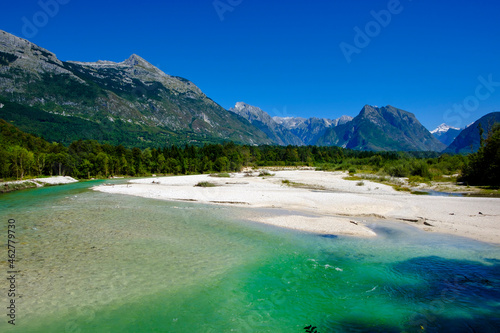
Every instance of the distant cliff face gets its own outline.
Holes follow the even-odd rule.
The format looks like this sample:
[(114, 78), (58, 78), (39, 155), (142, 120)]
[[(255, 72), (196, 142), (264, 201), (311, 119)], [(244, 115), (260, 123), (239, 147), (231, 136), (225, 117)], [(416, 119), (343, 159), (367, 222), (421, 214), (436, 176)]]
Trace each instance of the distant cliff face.
[(253, 125), (261, 130), (271, 139), (274, 144), (283, 145), (303, 145), (302, 141), (284, 126), (278, 123), (265, 112), (259, 108), (239, 101), (234, 107), (228, 110), (246, 119)]
[(211, 100), (194, 83), (182, 78), (168, 75), (135, 54), (123, 62), (98, 61), (94, 63), (66, 62), (60, 61), (52, 52), (0, 30), (0, 96), (16, 103), (54, 114), (77, 117), (96, 123), (111, 122), (128, 124), (127, 128), (137, 131), (137, 142), (141, 142), (144, 136), (140, 132), (160, 131), (163, 144), (185, 142), (195, 142), (232, 140), (236, 142), (252, 144), (267, 144), (272, 142), (264, 133), (234, 114), (229, 112)]
[(322, 136), (326, 133), (327, 129), (346, 123), (352, 120), (352, 117), (343, 115), (339, 118), (335, 119), (318, 118), (314, 117), (310, 118), (284, 118), (274, 117), (273, 119), (287, 128), (295, 135), (301, 139), (304, 144), (309, 145), (315, 145)]

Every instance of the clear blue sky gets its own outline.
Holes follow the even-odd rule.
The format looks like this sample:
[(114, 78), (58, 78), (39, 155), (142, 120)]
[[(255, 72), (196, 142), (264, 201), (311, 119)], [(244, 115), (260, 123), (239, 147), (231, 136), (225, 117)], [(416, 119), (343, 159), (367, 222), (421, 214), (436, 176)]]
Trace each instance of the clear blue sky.
[(463, 1), (407, 0), (328, 0), (307, 1), (291, 0), (161, 0), (156, 1), (100, 0), (20, 0), (3, 2), (0, 14), (0, 29), (25, 38), (55, 53), (62, 60), (92, 61), (101, 60), (122, 61), (135, 52), (168, 74), (184, 77), (194, 82), (211, 98), (227, 109), (240, 100), (260, 107), (272, 115), (335, 118), (344, 114), (355, 116), (365, 104), (382, 106), (392, 105), (414, 113), (424, 126), (431, 130), (443, 122), (463, 127), (486, 113), (500, 110), (500, 3), (494, 0)]

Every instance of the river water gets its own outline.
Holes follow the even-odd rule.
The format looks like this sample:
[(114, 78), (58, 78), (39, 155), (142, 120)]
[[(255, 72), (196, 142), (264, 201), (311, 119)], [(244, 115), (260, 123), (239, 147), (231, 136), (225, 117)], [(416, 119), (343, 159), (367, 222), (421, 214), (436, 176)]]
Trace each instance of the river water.
[[(2, 280), (0, 332), (306, 332), (305, 327), (313, 325), (319, 333), (332, 332), (500, 332), (500, 247), (452, 236), (426, 233), (405, 224), (375, 221), (369, 223), (379, 236), (371, 239), (302, 233), (247, 221), (245, 217), (256, 212), (250, 209), (163, 201), (95, 192), (88, 188), (99, 181), (21, 191), (0, 196), (1, 235), (5, 250), (0, 253)], [(16, 239), (15, 326), (8, 323), (8, 278), (7, 227), (9, 219), (15, 219)]]

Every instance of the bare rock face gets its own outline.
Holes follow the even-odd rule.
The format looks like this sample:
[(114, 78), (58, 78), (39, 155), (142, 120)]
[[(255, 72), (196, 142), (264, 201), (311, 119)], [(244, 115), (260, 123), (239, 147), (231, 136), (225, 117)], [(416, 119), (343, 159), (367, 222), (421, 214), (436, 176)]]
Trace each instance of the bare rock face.
[(25, 78), (35, 80), (40, 78), (42, 74), (47, 72), (72, 76), (77, 81), (83, 82), (66, 69), (64, 68), (64, 64), (58, 59), (55, 54), (28, 41), (17, 37), (0, 30), (0, 65), (1, 63), (0, 72), (0, 91), (15, 92), (23, 93), (25, 90), (23, 84), (16, 83), (17, 79), (25, 77)]
[(117, 81), (121, 80), (124, 82), (131, 82), (131, 79), (136, 79), (140, 81), (144, 84), (148, 82), (156, 82), (160, 83), (165, 87), (179, 93), (188, 93), (192, 96), (206, 97), (198, 87), (188, 80), (166, 74), (136, 54), (133, 54), (127, 59), (119, 63), (109, 61), (87, 62), (89, 63), (70, 61), (66, 63), (74, 65), (74, 69), (80, 72), (88, 72), (95, 76), (104, 75), (114, 77)]
[(282, 145), (302, 145), (304, 144), (301, 139), (296, 136), (288, 129), (284, 126), (276, 122), (269, 114), (257, 107), (241, 102), (237, 102), (235, 107), (229, 109), (229, 111), (239, 115), (264, 132), (275, 144)]

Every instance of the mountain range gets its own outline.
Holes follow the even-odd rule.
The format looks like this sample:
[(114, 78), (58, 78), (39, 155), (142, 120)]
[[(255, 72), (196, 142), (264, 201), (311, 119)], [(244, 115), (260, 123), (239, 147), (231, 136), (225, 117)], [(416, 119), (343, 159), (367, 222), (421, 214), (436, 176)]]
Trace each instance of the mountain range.
[(367, 150), (400, 150), (441, 151), (447, 147), (434, 137), (416, 118), (412, 113), (391, 106), (377, 107), (365, 105), (356, 117), (343, 116), (337, 119), (311, 118), (282, 118), (276, 117), (272, 118), (265, 112), (258, 108), (239, 102), (231, 111), (245, 118), (271, 137), (279, 136), (281, 140), (280, 144), (296, 144), (332, 146), (340, 146), (345, 148)]
[[(53, 53), (30, 42), (0, 30), (0, 117), (15, 125), (23, 131), (41, 136), (48, 140), (67, 144), (79, 139), (90, 139), (132, 147), (161, 147), (173, 144), (201, 144), (229, 141), (252, 145), (332, 145), (361, 150), (443, 151), (456, 133), (456, 129), (442, 127), (432, 134), (418, 121), (414, 114), (389, 105), (384, 107), (365, 105), (356, 117), (345, 116), (335, 119), (287, 117), (272, 117), (260, 108), (239, 102), (232, 108), (226, 110), (207, 96), (192, 82), (183, 78), (166, 74), (136, 54), (121, 62), (102, 61), (92, 62), (62, 61)], [(463, 151), (455, 146), (454, 151)]]
[(267, 113), (259, 108), (239, 101), (234, 107), (228, 110), (248, 120), (253, 125), (260, 129), (265, 133), (276, 143), (282, 145), (315, 145), (320, 137), (324, 135), (328, 128), (351, 121), (353, 117), (345, 116), (333, 120), (322, 118), (314, 118), (286, 117), (272, 117)]

